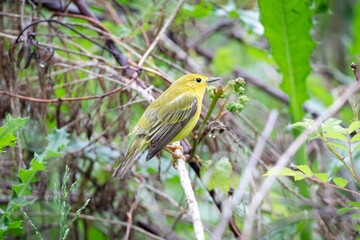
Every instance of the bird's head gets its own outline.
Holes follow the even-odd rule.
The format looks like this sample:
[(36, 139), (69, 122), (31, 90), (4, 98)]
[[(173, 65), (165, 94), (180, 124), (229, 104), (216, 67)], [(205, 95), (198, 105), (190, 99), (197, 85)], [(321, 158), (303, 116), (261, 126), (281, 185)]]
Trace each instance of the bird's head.
[(184, 86), (184, 87), (192, 89), (197, 92), (204, 92), (208, 84), (208, 83), (213, 82), (219, 80), (219, 78), (213, 77), (207, 77), (203, 75), (197, 74), (188, 74), (181, 77), (173, 83), (176, 87)]

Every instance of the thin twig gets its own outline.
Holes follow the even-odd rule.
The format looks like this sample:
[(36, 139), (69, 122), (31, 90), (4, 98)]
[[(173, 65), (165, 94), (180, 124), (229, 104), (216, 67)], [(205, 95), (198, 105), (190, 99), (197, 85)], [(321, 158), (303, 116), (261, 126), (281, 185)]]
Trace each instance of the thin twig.
[(176, 156), (177, 160), (177, 170), (179, 174), (180, 178), (181, 185), (184, 191), (186, 199), (189, 209), (189, 213), (190, 213), (192, 217), (195, 235), (196, 240), (204, 240), (205, 238), (203, 225), (201, 221), (200, 214), (198, 206), (191, 183), (189, 176), (189, 174), (186, 168), (183, 152), (178, 149), (181, 147), (179, 143), (179, 142), (172, 144), (176, 149), (174, 152), (174, 156)]
[(266, 142), (275, 126), (278, 115), (278, 110), (272, 110), (269, 115), (267, 122), (263, 131), (256, 144), (253, 152), (248, 162), (245, 172), (239, 182), (239, 184), (234, 193), (232, 197), (225, 200), (223, 209), (219, 225), (215, 229), (212, 236), (212, 239), (220, 239), (227, 225), (232, 214), (233, 210), (239, 202), (240, 202), (244, 192), (248, 185), (251, 178), (252, 173), (257, 164), (266, 145)]
[(177, 14), (177, 13), (184, 2), (184, 0), (179, 0), (173, 12), (169, 17), (165, 23), (162, 28), (159, 32), (155, 39), (147, 50), (141, 58), (138, 64), (138, 66), (142, 66), (147, 57), (148, 57), (157, 44), (161, 37), (165, 32), (168, 28)]
[(143, 177), (139, 176), (136, 176), (140, 179), (141, 182), (140, 186), (137, 191), (137, 193), (135, 197), (135, 199), (130, 209), (127, 213), (128, 220), (127, 223), (126, 233), (123, 239), (126, 240), (128, 240), (130, 235), (130, 231), (133, 224), (133, 217), (132, 217), (134, 210), (138, 207), (139, 203), (139, 201), (140, 195), (145, 186), (146, 182)]
[(305, 131), (295, 139), (295, 140), (280, 157), (277, 163), (274, 167), (274, 176), (268, 176), (261, 186), (258, 191), (253, 198), (248, 208), (247, 216), (244, 223), (244, 239), (251, 239), (253, 224), (254, 219), (256, 211), (260, 205), (264, 198), (270, 190), (282, 168), (286, 165), (295, 154), (302, 145), (306, 142), (313, 132), (321, 126), (322, 122), (337, 113), (340, 109), (356, 92), (360, 90), (360, 82), (354, 82), (348, 87), (341, 97), (336, 100), (324, 113), (315, 120), (311, 130)]
[(82, 97), (71, 97), (57, 98), (51, 99), (37, 98), (25, 96), (2, 90), (0, 90), (0, 95), (5, 95), (16, 98), (32, 102), (45, 103), (47, 104), (52, 103), (64, 102), (81, 101), (97, 99), (102, 99), (113, 94), (118, 92), (124, 90), (124, 86), (117, 88), (107, 92), (101, 95), (88, 96)]

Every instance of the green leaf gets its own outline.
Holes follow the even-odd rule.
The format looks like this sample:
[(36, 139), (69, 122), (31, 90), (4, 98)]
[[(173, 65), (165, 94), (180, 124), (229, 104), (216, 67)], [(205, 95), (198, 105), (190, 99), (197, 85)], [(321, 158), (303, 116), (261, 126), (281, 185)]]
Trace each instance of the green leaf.
[(354, 210), (354, 208), (339, 208), (341, 209), (337, 209), (336, 213), (337, 211), (337, 214), (341, 215), (349, 212), (350, 211)]
[(219, 75), (226, 73), (231, 73), (236, 62), (236, 59), (231, 48), (227, 47), (221, 47), (216, 50), (213, 60), (214, 74)]
[(344, 145), (339, 143), (333, 142), (329, 142), (331, 141), (327, 142), (327, 145), (329, 145), (333, 147), (341, 149), (345, 151), (349, 151), (348, 150), (347, 146)]
[(207, 189), (212, 189), (216, 188), (221, 190), (225, 193), (226, 193), (230, 190), (229, 189), (230, 180), (232, 172), (232, 167), (230, 162), (228, 158), (223, 158), (213, 164), (209, 163), (205, 164), (201, 169), (201, 178), (207, 187)]
[(7, 227), (9, 228), (7, 229), (22, 229), (22, 224), (23, 224), (22, 220), (18, 220), (20, 221), (14, 221), (10, 223)]
[(357, 4), (353, 6), (354, 11), (353, 14), (353, 29), (352, 34), (353, 32), (352, 45), (351, 50), (354, 55), (356, 55), (360, 53), (360, 30), (359, 32), (360, 26), (360, 2), (358, 1), (357, 1), (353, 4)]
[(324, 182), (328, 182), (329, 180), (329, 178), (327, 174), (325, 173), (314, 173), (314, 176), (320, 180)]
[(327, 138), (336, 139), (338, 140), (347, 142), (347, 140), (346, 136), (338, 132), (328, 132), (323, 135)]
[(333, 181), (336, 185), (340, 187), (344, 187), (348, 184), (348, 180), (345, 179), (341, 177), (337, 177), (333, 179)]
[(46, 165), (45, 164), (45, 163), (40, 162), (36, 157), (34, 158), (33, 159), (30, 164), (31, 168), (36, 171), (41, 171), (45, 170)]
[(310, 168), (308, 167), (310, 166), (304, 165), (297, 165), (296, 167), (306, 175), (306, 176), (311, 177), (313, 176), (313, 174)]
[(351, 201), (349, 202), (348, 203), (348, 204), (358, 208), (360, 209), (360, 202), (355, 202)]
[(358, 144), (353, 148), (352, 152), (354, 152), (359, 149), (360, 149), (360, 143)]
[(293, 122), (300, 121), (304, 113), (302, 108), (303, 104), (308, 97), (307, 94), (305, 80), (311, 70), (309, 61), (314, 45), (309, 33), (312, 26), (310, 6), (309, 2), (304, 0), (259, 0), (259, 5), (261, 17), (261, 21), (265, 29), (265, 33), (271, 47), (274, 59), (279, 66), (283, 76), (283, 81), (280, 87), (289, 95), (290, 101), (290, 110)]
[(36, 176), (36, 171), (32, 169), (20, 169), (19, 172), (19, 177), (22, 181), (24, 183), (36, 182), (38, 180), (34, 177)]
[(55, 152), (57, 152), (67, 145), (69, 142), (68, 135), (66, 127), (64, 127), (60, 129), (55, 129), (55, 131), (50, 134), (48, 138), (49, 142), (47, 148), (47, 150), (51, 150)]
[(333, 118), (330, 118), (323, 123), (321, 129), (322, 127), (323, 132), (336, 132), (344, 134), (347, 134), (347, 130), (341, 126), (341, 120)]
[(354, 121), (356, 122), (352, 122), (349, 127), (348, 130), (348, 134), (349, 134), (360, 128), (360, 121)]
[(294, 176), (294, 180), (296, 181), (299, 181), (304, 179), (308, 176), (304, 175), (297, 175), (299, 176)]
[[(272, 167), (274, 168), (270, 168), (263, 176), (294, 176), (298, 175), (298, 172), (286, 167), (279, 168), (277, 167)], [(279, 171), (279, 173), (275, 173), (278, 171)]]
[(29, 184), (27, 183), (21, 183), (19, 184), (13, 185), (12, 189), (16, 192), (18, 196), (27, 196), (31, 194), (31, 188)]
[(357, 134), (351, 138), (351, 142), (353, 142), (360, 141), (360, 133)]
[(185, 12), (187, 16), (188, 15), (189, 15), (194, 18), (200, 18), (208, 16), (213, 11), (212, 4), (209, 3), (204, 1), (200, 1), (200, 3), (195, 5), (185, 4), (183, 5), (181, 13)]
[(304, 131), (310, 129), (313, 124), (314, 121), (311, 119), (307, 119), (306, 117), (303, 121), (299, 122), (297, 122), (291, 125), (292, 128)]
[(0, 152), (1, 154), (3, 148), (7, 146), (15, 146), (17, 132), (21, 131), (21, 130), (24, 126), (28, 120), (28, 118), (12, 118), (11, 115), (7, 115), (6, 118), (5, 125), (1, 127), (0, 128)]

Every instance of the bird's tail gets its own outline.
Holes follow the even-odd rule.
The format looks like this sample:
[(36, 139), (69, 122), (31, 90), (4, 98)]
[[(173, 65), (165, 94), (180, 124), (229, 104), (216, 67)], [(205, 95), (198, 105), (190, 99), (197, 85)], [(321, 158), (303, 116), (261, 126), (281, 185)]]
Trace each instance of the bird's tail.
[(145, 137), (142, 135), (137, 135), (130, 145), (127, 151), (125, 158), (120, 164), (116, 170), (113, 175), (114, 178), (124, 178), (134, 163), (138, 158), (147, 145)]

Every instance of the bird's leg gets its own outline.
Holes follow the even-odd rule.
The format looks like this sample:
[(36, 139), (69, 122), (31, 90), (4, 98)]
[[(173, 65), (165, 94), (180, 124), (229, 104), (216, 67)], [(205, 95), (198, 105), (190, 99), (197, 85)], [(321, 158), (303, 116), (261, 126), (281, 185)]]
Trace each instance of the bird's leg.
[[(174, 144), (172, 145), (167, 145), (166, 148), (168, 150), (171, 152), (173, 160), (172, 159), (172, 164), (174, 168), (177, 168), (177, 160), (180, 158), (185, 161), (186, 161), (185, 157), (183, 153), (184, 152), (183, 147), (179, 144)], [(179, 151), (175, 151), (178, 150), (180, 150)], [(178, 152), (180, 151), (180, 153)]]

